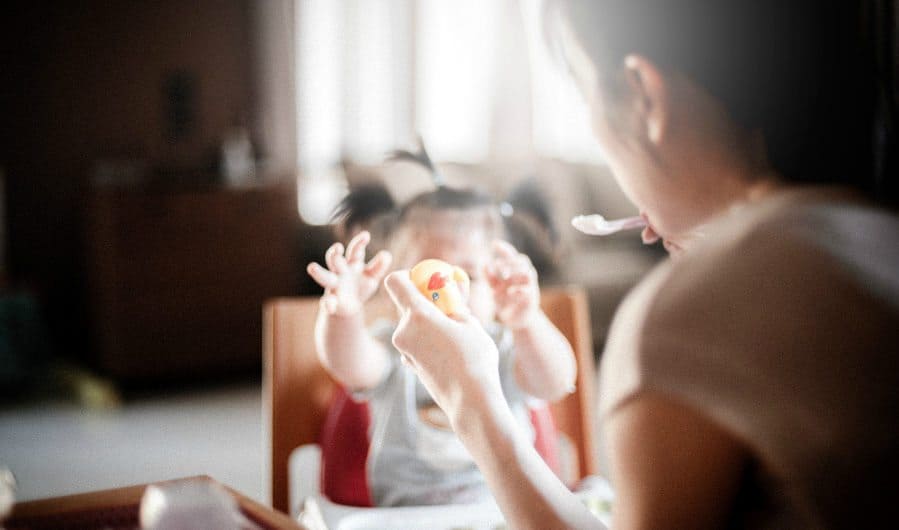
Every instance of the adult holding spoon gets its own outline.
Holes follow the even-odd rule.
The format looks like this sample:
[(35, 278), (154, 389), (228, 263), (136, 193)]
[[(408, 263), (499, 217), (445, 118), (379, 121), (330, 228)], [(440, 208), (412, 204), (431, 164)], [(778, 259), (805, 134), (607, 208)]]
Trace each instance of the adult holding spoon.
[[(612, 527), (629, 529), (704, 528), (885, 528), (896, 526), (894, 480), (899, 471), (899, 376), (895, 330), (899, 324), (899, 219), (877, 201), (895, 199), (896, 138), (892, 129), (894, 100), (883, 96), (873, 45), (883, 2), (842, 2), (825, 8), (813, 1), (562, 0), (548, 2), (544, 14), (548, 44), (556, 49), (589, 105), (592, 127), (620, 187), (641, 212), (644, 241), (660, 238), (676, 257), (658, 266), (629, 295), (617, 313), (603, 357), (599, 412), (608, 447), (615, 501)], [(404, 316), (393, 339), (423, 381), (482, 470), (506, 518), (514, 528), (593, 528), (601, 526), (541, 461), (527, 439), (516, 430), (498, 384), (495, 347), (473, 318), (447, 318), (420, 296), (404, 270), (387, 276), (386, 287)]]

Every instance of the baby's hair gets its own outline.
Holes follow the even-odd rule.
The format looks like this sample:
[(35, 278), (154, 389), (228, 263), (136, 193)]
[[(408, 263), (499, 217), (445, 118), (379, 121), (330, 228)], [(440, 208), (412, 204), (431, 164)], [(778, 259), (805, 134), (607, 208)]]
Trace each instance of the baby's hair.
[(508, 195), (505, 204), (511, 207), (511, 214), (502, 216), (506, 229), (506, 237), (519, 251), (529, 256), (541, 279), (546, 279), (555, 274), (558, 263), (560, 245), (560, 234), (554, 221), (550, 202), (540, 187), (535, 176), (523, 180), (514, 187)]
[(435, 214), (443, 212), (462, 212), (466, 220), (480, 223), (488, 238), (505, 238), (530, 257), (541, 278), (548, 278), (555, 271), (560, 236), (553, 221), (548, 202), (532, 178), (513, 189), (502, 209), (489, 194), (475, 189), (443, 186), (418, 194), (402, 204), (397, 204), (383, 184), (369, 183), (351, 191), (336, 208), (333, 216), (340, 239), (347, 241), (361, 229), (369, 230), (372, 235), (372, 250), (387, 248), (387, 242), (403, 228), (427, 229)]
[(341, 201), (335, 209), (332, 218), (342, 239), (348, 239), (359, 230), (366, 229), (372, 231), (374, 236), (389, 237), (392, 232), (406, 225), (415, 226), (423, 225), (431, 215), (438, 212), (483, 210), (485, 214), (485, 228), (496, 237), (502, 237), (501, 224), (498, 212), (492, 199), (488, 194), (472, 189), (441, 186), (433, 190), (422, 192), (402, 204), (396, 203), (385, 186), (379, 183), (367, 183), (353, 190)]
[(474, 189), (447, 187), (443, 176), (433, 163), (419, 135), (417, 151), (397, 149), (388, 156), (388, 161), (409, 161), (426, 170), (436, 188), (419, 194), (398, 206), (383, 183), (367, 183), (353, 190), (336, 206), (331, 221), (337, 223), (337, 230), (342, 239), (347, 239), (361, 229), (384, 232), (376, 235), (389, 236), (391, 232), (406, 225), (421, 225), (434, 212), (477, 210), (482, 208), (485, 213), (485, 227), (492, 237), (502, 237), (502, 226), (492, 196)]
[(351, 231), (353, 227), (366, 226), (375, 218), (395, 210), (397, 205), (384, 184), (372, 183), (366, 183), (350, 191), (335, 208), (331, 217), (332, 222), (338, 222), (347, 231)]
[(394, 150), (387, 158), (388, 161), (408, 161), (421, 166), (427, 171), (435, 186), (439, 188), (445, 186), (446, 182), (444, 177), (434, 164), (428, 154), (422, 137), (419, 135), (417, 138), (418, 150), (415, 152), (403, 149)]
[(536, 175), (523, 180), (514, 187), (507, 197), (506, 201), (512, 207), (514, 215), (506, 217), (511, 220), (517, 215), (526, 215), (534, 219), (547, 234), (549, 241), (553, 246), (560, 242), (560, 235), (553, 219), (550, 202), (540, 187)]
[[(387, 160), (412, 162), (426, 170), (435, 186), (432, 190), (423, 192), (398, 205), (384, 184), (371, 182), (353, 189), (336, 207), (332, 216), (341, 239), (349, 240), (356, 232), (365, 229), (372, 233), (372, 247), (385, 246), (387, 241), (401, 229), (407, 227), (427, 229), (434, 214), (444, 212), (461, 212), (481, 215), (465, 215), (466, 221), (483, 222), (482, 228), (490, 239), (499, 238), (509, 239), (511, 243), (530, 256), (541, 276), (554, 268), (559, 235), (553, 222), (548, 202), (533, 179), (528, 179), (513, 189), (506, 202), (498, 204), (490, 194), (474, 188), (456, 188), (447, 186), (442, 175), (433, 163), (426, 150), (420, 137), (417, 152), (398, 150), (392, 152)], [(471, 229), (467, 222), (465, 227), (456, 226), (457, 229)]]
[(492, 197), (485, 193), (473, 189), (461, 188), (453, 188), (445, 186), (441, 186), (436, 189), (418, 194), (401, 206), (398, 213), (400, 222), (406, 220), (412, 211), (419, 208), (428, 211), (453, 210), (467, 210), (481, 208), (491, 208), (495, 206)]

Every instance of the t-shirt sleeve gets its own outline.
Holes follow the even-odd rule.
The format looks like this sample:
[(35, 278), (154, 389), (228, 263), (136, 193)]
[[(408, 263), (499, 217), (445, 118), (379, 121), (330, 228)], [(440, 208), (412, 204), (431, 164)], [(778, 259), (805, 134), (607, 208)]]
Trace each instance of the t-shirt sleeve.
[(678, 261), (665, 263), (654, 271), (626, 298), (615, 318), (601, 365), (600, 414), (606, 418), (636, 396), (649, 392), (675, 399), (715, 422), (764, 454), (789, 452), (797, 429), (825, 434), (826, 420), (838, 407), (842, 359), (836, 353), (851, 321), (854, 303), (860, 313), (866, 302), (853, 295), (845, 275), (814, 244), (784, 231), (756, 230)]
[(896, 261), (886, 249), (896, 248), (895, 221), (885, 223), (845, 204), (804, 206), (790, 202), (777, 212), (742, 224), (675, 261), (666, 262), (644, 279), (623, 302), (614, 320), (601, 365), (599, 410), (606, 419), (627, 409), (628, 404), (647, 394), (681, 404), (740, 440), (756, 464), (747, 470), (747, 495), (764, 492), (764, 506), (746, 505), (766, 512), (779, 510), (777, 527), (798, 528), (825, 526), (870, 527), (857, 518), (878, 512), (854, 509), (858, 506), (891, 506), (885, 485), (895, 478), (897, 392), (895, 340), (899, 309), (892, 293), (899, 292)]
[(644, 365), (640, 355), (643, 349), (646, 316), (659, 284), (667, 277), (669, 265), (666, 264), (655, 269), (625, 297), (615, 314), (600, 364), (599, 405), (600, 418), (604, 418), (647, 387), (647, 375), (641, 371)]

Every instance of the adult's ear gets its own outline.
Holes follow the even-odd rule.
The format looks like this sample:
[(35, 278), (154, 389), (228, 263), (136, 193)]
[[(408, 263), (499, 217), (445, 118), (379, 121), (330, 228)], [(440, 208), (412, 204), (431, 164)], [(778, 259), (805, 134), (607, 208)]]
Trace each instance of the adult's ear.
[(662, 71), (651, 61), (645, 57), (637, 54), (630, 54), (625, 57), (624, 64), (626, 81), (632, 93), (637, 117), (649, 143), (658, 146), (664, 139), (668, 129), (670, 117), (670, 87), (668, 81)]

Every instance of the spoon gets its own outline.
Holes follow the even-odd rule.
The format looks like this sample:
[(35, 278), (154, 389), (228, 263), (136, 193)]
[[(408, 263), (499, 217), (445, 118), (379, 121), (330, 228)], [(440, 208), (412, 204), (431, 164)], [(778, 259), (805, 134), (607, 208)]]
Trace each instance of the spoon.
[(612, 220), (606, 220), (602, 215), (596, 214), (591, 215), (582, 215), (572, 218), (571, 223), (574, 228), (586, 234), (603, 236), (612, 234), (620, 231), (645, 227), (647, 222), (642, 218), (638, 216)]

